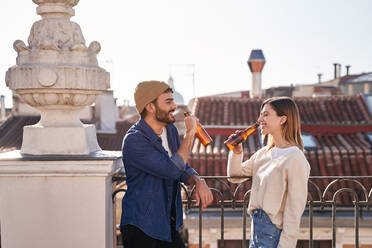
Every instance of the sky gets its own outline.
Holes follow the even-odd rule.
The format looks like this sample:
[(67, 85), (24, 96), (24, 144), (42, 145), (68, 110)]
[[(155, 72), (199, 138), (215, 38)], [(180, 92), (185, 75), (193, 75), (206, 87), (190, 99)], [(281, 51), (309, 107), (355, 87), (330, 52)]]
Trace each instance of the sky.
[[(98, 41), (102, 48), (98, 56), (99, 65), (111, 73), (111, 88), (120, 106), (126, 98), (133, 105), (133, 92), (138, 82), (151, 79), (167, 81), (171, 74), (174, 79), (176, 90), (184, 96), (186, 104), (190, 98), (227, 92), (251, 89), (251, 73), (247, 65), (247, 60), (252, 49), (262, 49), (266, 59), (266, 63), (262, 74), (262, 88), (287, 85), (308, 84), (317, 82), (317, 73), (323, 73), (323, 80), (333, 79), (333, 63), (342, 63), (342, 75), (346, 74), (345, 65), (351, 65), (350, 74), (372, 71), (372, 0), (193, 0), (81, 0), (75, 8), (75, 16), (70, 19), (78, 23), (82, 30), (87, 46), (93, 41)], [(13, 48), (13, 42), (18, 39), (23, 40), (26, 44), (32, 24), (41, 18), (36, 13), (36, 5), (30, 0), (2, 1), (0, 20), (0, 94), (6, 95), (6, 106), (11, 107), (11, 93), (5, 84), (5, 71), (16, 63), (16, 53)]]

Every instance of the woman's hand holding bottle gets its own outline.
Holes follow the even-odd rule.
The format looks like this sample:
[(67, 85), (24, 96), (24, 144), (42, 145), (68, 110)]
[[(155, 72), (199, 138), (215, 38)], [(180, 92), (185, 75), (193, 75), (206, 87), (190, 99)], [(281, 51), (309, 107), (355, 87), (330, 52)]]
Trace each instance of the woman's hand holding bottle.
[[(235, 145), (232, 150), (235, 154), (239, 154), (242, 153), (242, 143), (238, 143), (240, 144)], [(230, 135), (228, 138), (229, 139), (230, 139), (235, 135), (241, 131), (236, 130), (238, 131), (235, 131), (235, 133)]]

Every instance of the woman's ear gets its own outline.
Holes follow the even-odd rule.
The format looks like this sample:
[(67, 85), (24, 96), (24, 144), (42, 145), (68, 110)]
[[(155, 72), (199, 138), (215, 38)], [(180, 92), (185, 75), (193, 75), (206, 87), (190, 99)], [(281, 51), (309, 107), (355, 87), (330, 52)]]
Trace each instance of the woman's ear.
[(280, 124), (283, 125), (287, 120), (287, 116), (284, 115), (280, 117), (281, 121), (280, 119)]

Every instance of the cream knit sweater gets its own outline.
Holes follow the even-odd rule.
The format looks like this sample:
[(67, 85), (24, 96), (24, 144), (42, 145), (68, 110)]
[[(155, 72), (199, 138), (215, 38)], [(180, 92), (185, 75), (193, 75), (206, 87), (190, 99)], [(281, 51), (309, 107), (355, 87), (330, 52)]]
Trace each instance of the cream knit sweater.
[[(307, 200), (307, 188), (310, 171), (310, 166), (303, 153), (300, 149), (294, 149), (290, 152), (273, 159), (270, 150), (264, 147), (251, 156), (252, 157), (243, 163), (243, 153), (237, 155), (231, 151), (228, 158), (227, 171), (227, 176), (252, 176), (252, 187), (248, 210), (250, 215), (254, 209), (262, 209), (267, 213), (271, 220), (278, 228), (282, 229), (282, 231), (278, 247), (281, 248), (295, 248), (301, 219)], [(236, 183), (244, 181), (244, 179), (230, 179), (230, 181)]]

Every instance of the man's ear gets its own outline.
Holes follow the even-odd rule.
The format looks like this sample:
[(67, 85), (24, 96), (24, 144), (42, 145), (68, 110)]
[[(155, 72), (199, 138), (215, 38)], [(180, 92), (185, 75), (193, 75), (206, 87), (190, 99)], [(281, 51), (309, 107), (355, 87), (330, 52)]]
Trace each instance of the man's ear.
[(148, 103), (145, 107), (146, 111), (151, 113), (155, 113), (155, 104), (153, 103)]
[(280, 117), (281, 121), (280, 119), (280, 124), (283, 125), (287, 120), (287, 116), (284, 115)]

